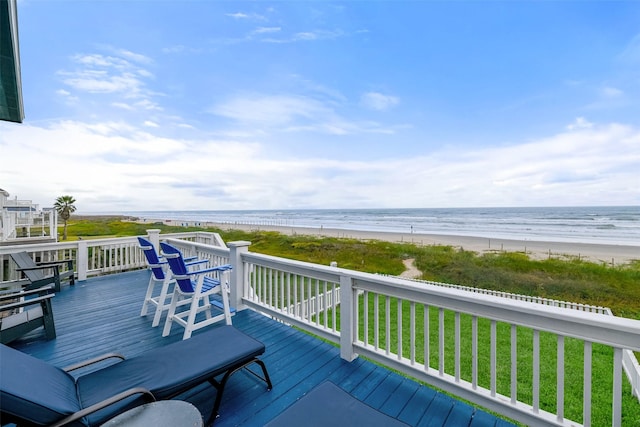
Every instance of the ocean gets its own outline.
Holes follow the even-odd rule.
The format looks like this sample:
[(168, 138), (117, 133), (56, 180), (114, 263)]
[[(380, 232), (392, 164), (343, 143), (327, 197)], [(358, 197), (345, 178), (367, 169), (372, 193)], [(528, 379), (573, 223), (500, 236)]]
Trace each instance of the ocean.
[(327, 228), (354, 230), (470, 236), (524, 240), (610, 244), (640, 246), (640, 206), (635, 206), (621, 207), (542, 207), (520, 208), (436, 208), (414, 209), (321, 209), (299, 210), (238, 210), (216, 211), (156, 211), (110, 212), (108, 214), (121, 214), (150, 219), (174, 220), (192, 223), (202, 223), (211, 222), (229, 224), (244, 224), (268, 226)]

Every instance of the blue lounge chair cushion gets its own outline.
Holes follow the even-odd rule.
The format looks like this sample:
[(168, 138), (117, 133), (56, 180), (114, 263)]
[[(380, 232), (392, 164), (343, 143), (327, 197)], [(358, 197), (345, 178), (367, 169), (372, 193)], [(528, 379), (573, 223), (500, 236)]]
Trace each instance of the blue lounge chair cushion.
[[(167, 399), (223, 373), (242, 362), (249, 360), (263, 353), (266, 349), (262, 343), (248, 336), (231, 326), (223, 326), (201, 334), (194, 335), (191, 339), (173, 343), (80, 377), (77, 383), (82, 406), (86, 407), (133, 387), (142, 387), (151, 391), (157, 400)], [(102, 423), (106, 410), (95, 413), (88, 417), (91, 425)], [(131, 406), (131, 401), (124, 401), (121, 405)]]
[(3, 412), (19, 417), (33, 423), (47, 425), (59, 420), (81, 409), (77, 398), (75, 381), (73, 377), (61, 369), (5, 345), (0, 345), (0, 403)]
[(307, 427), (350, 426), (385, 427), (406, 426), (408, 425), (383, 413), (371, 407), (355, 398), (330, 381), (326, 381), (316, 387), (266, 425), (270, 427), (286, 427), (303, 424)]
[[(2, 413), (37, 425), (48, 425), (91, 405), (98, 403), (129, 389), (140, 387), (150, 391), (157, 400), (170, 399), (206, 381), (215, 381), (215, 377), (222, 374), (228, 375), (239, 367), (252, 362), (266, 350), (263, 344), (231, 326), (221, 326), (194, 336), (190, 339), (172, 343), (75, 378), (61, 369), (4, 345), (0, 345), (0, 398)], [(91, 426), (99, 425), (114, 416), (147, 401), (143, 395), (136, 395), (92, 413), (83, 419), (82, 424)], [(224, 384), (215, 385), (221, 395)], [(268, 389), (272, 385), (267, 377)]]

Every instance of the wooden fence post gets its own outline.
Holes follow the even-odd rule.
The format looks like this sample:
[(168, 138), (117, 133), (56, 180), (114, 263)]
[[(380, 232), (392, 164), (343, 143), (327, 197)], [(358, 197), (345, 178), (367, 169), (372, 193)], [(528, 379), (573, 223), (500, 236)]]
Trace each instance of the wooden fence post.
[(354, 352), (353, 347), (355, 328), (355, 322), (357, 318), (354, 312), (355, 308), (355, 302), (353, 296), (353, 279), (349, 276), (341, 275), (340, 280), (340, 326), (341, 330), (340, 335), (340, 352), (341, 358), (350, 362), (357, 358), (358, 354)]
[(79, 240), (77, 243), (78, 245), (76, 255), (76, 265), (78, 280), (83, 281), (87, 279), (88, 265), (88, 248), (87, 241), (83, 240)]
[(157, 251), (161, 250), (160, 249), (159, 243), (160, 239), (159, 237), (161, 230), (159, 229), (150, 229), (146, 230), (149, 241), (153, 244)]
[(242, 303), (242, 298), (244, 294), (245, 283), (244, 282), (244, 265), (242, 261), (242, 254), (247, 253), (251, 242), (245, 241), (237, 241), (233, 242), (229, 242), (227, 245), (230, 251), (229, 258), (229, 262), (233, 268), (230, 274), (230, 305), (238, 311), (246, 308)]

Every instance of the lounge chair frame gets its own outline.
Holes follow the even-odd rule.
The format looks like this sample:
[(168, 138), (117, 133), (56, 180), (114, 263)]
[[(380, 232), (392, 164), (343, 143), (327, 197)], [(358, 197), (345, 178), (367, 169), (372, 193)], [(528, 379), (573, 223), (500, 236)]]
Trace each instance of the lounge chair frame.
[[(73, 264), (73, 260), (52, 261), (44, 262), (35, 262), (26, 251), (9, 254), (17, 266), (17, 271), (22, 272), (31, 283), (24, 288), (28, 290), (37, 288), (51, 284), (54, 285), (55, 292), (61, 292), (61, 281), (68, 279), (71, 286), (75, 285), (75, 274)], [(46, 275), (44, 270), (52, 270), (52, 274)], [(66, 271), (62, 271), (60, 268), (66, 265)]]

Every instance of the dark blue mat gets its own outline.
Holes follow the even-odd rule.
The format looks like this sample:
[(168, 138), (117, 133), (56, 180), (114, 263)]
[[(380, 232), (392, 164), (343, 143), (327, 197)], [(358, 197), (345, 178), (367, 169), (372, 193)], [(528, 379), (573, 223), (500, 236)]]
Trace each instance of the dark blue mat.
[(325, 381), (292, 405), (266, 425), (272, 427), (288, 427), (298, 425), (304, 425), (305, 427), (350, 426), (384, 427), (405, 426), (408, 425), (391, 417), (371, 407), (352, 396), (331, 382)]

